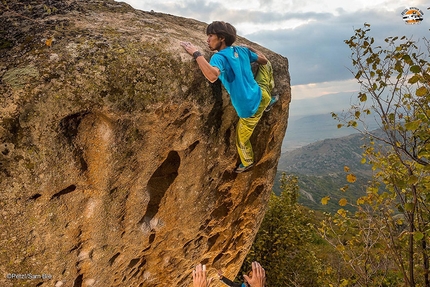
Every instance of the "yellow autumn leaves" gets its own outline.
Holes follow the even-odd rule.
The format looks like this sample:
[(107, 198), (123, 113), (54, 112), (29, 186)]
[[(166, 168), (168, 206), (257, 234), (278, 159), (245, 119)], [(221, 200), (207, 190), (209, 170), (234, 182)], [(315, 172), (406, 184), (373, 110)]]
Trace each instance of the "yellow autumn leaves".
[(324, 205), (327, 205), (329, 200), (330, 200), (330, 197), (328, 196), (326, 196), (321, 199), (321, 203)]
[[(357, 178), (354, 174), (350, 173), (350, 169), (348, 166), (344, 166), (344, 171), (349, 174), (347, 174), (346, 179), (348, 183), (352, 183), (356, 182)], [(330, 199), (331, 199), (330, 196), (326, 196), (321, 199), (322, 206), (323, 205), (327, 205)], [(345, 206), (348, 204), (348, 200), (345, 198), (341, 198), (338, 203), (341, 206)], [(340, 189), (344, 192), (347, 190), (348, 186), (345, 186)]]
[[(324, 205), (327, 205), (330, 199), (331, 199), (330, 196), (326, 196), (321, 199), (321, 203)], [(338, 203), (341, 206), (346, 206), (348, 203), (347, 199), (345, 198), (341, 198)]]
[(357, 179), (355, 175), (353, 174), (348, 174), (346, 177), (347, 181), (350, 183), (354, 183)]

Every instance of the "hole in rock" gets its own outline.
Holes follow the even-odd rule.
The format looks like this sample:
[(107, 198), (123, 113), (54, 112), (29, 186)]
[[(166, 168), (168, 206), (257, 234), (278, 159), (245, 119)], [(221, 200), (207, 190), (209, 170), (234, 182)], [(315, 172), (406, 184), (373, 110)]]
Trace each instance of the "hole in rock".
[(153, 232), (149, 237), (149, 244), (152, 244), (155, 239), (155, 235)]
[(41, 194), (38, 193), (33, 195), (28, 199), (31, 200), (35, 200), (39, 198), (40, 196), (41, 198)]
[(218, 262), (223, 256), (222, 252), (221, 254), (219, 254), (214, 258), (213, 263), (212, 265), (216, 265)]
[(76, 245), (74, 245), (69, 251), (69, 253), (71, 253), (76, 250), (80, 247), (80, 244)]
[(193, 243), (192, 239), (191, 241), (189, 241), (186, 243), (184, 245), (182, 249), (184, 250), (184, 254), (187, 254), (192, 247), (191, 244)]
[(222, 174), (221, 179), (222, 177), (222, 182), (228, 182), (232, 181), (236, 179), (238, 174), (235, 172), (229, 171), (227, 170)]
[(230, 260), (228, 264), (230, 264), (234, 265), (238, 263), (239, 261), (240, 263), (240, 259), (242, 255), (242, 252), (239, 251), (232, 260)]
[(145, 258), (143, 258), (141, 263), (138, 268), (139, 270), (143, 268), (146, 264), (147, 262)]
[(113, 256), (111, 257), (109, 261), (109, 264), (111, 267), (120, 254), (120, 252), (117, 253)]
[(211, 216), (212, 219), (220, 219), (225, 217), (228, 215), (231, 205), (232, 207), (232, 202), (230, 201), (226, 201), (228, 202), (225, 202), (212, 211)]
[(20, 131), (20, 127), (19, 116), (15, 118), (10, 118), (6, 117), (2, 118), (2, 126), (7, 132), (2, 135), (6, 137), (4, 138), (3, 139), (15, 144), (19, 142), (19, 140), (22, 135)]
[(235, 220), (231, 225), (233, 229), (240, 228), (238, 229), (242, 229), (240, 227), (243, 222), (243, 218), (239, 218)]
[(209, 263), (209, 259), (207, 257), (205, 260), (204, 258), (201, 262), (202, 265), (207, 265)]
[(189, 154), (195, 149), (200, 142), (198, 141), (195, 142), (191, 145), (188, 147), (187, 152)]
[(81, 274), (74, 280), (73, 287), (82, 287), (83, 279), (83, 275)]
[(209, 250), (214, 246), (216, 242), (219, 237), (219, 234), (215, 234), (215, 235), (209, 238), (208, 241), (208, 250)]
[(88, 168), (88, 165), (83, 157), (83, 153), (81, 149), (76, 147), (74, 141), (79, 131), (79, 126), (84, 117), (90, 113), (88, 112), (79, 112), (81, 113), (76, 113), (68, 116), (62, 119), (59, 124), (60, 128), (60, 132), (65, 138), (68, 144), (72, 146), (74, 155), (80, 165), (81, 172), (85, 172)]
[(264, 186), (263, 185), (259, 185), (250, 193), (247, 199), (247, 206), (252, 205), (253, 203), (259, 196), (263, 191), (264, 190)]
[(136, 270), (130, 277), (130, 278), (134, 278), (137, 277), (138, 273), (139, 275), (140, 270)]
[(240, 233), (239, 236), (238, 236), (234, 239), (235, 245), (236, 246), (242, 246), (241, 243), (242, 245), (243, 237), (243, 233)]
[(76, 187), (75, 185), (71, 185), (66, 188), (58, 192), (51, 197), (51, 200), (55, 198), (57, 198), (61, 196), (69, 193), (74, 191), (75, 189), (76, 191)]
[(134, 258), (136, 259), (132, 259), (129, 264), (128, 267), (129, 268), (131, 268), (135, 266), (140, 260), (140, 258)]
[(143, 217), (138, 224), (146, 223), (149, 227), (151, 219), (155, 216), (159, 209), (160, 204), (166, 192), (178, 175), (178, 171), (180, 164), (180, 158), (179, 154), (175, 151), (171, 151), (165, 160), (152, 175), (148, 182), (147, 188), (150, 198), (145, 215)]
[(67, 139), (69, 144), (72, 144), (74, 139), (77, 135), (78, 134), (79, 126), (82, 120), (88, 113), (89, 112), (79, 112), (81, 113), (76, 113), (68, 116), (64, 118), (60, 121), (60, 130), (61, 132), (65, 137)]
[(78, 157), (79, 158), (80, 168), (81, 171), (84, 172), (88, 170), (88, 165), (81, 153)]

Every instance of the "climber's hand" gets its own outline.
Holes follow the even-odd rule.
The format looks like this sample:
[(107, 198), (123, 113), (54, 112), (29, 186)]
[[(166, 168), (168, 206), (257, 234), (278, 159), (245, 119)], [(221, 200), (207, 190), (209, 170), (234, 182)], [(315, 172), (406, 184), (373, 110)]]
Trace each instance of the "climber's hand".
[(194, 52), (198, 51), (198, 50), (194, 45), (189, 42), (180, 42), (180, 45), (191, 55), (193, 55)]

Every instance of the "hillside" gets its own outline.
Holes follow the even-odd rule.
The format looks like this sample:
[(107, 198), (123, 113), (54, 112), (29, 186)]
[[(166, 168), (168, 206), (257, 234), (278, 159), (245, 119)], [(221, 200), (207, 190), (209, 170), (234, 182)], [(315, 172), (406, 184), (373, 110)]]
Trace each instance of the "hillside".
[(343, 137), (331, 139), (327, 139), (313, 143), (286, 153), (282, 153), (278, 168), (279, 170), (310, 175), (326, 175), (343, 171), (344, 166), (346, 165), (355, 170), (363, 172), (367, 172), (369, 168), (366, 166), (361, 164), (362, 152), (361, 146), (364, 142), (363, 135), (359, 134), (355, 134)]
[[(283, 172), (296, 175), (299, 177), (300, 194), (299, 202), (315, 210), (332, 211), (336, 210), (340, 207), (336, 204), (340, 198), (344, 197), (353, 202), (365, 192), (365, 187), (372, 174), (371, 166), (361, 163), (362, 155), (362, 151), (361, 146), (367, 142), (362, 134), (357, 133), (348, 136), (337, 138), (325, 139), (282, 154), (278, 166), (277, 182), (275, 184), (275, 192), (279, 192), (279, 180)], [(346, 177), (345, 166), (350, 167), (350, 173), (354, 173), (357, 177), (357, 181), (353, 184), (348, 184)], [(328, 205), (324, 206), (321, 203), (321, 197), (330, 196), (331, 200)], [(350, 185), (346, 192), (339, 191), (346, 184)]]

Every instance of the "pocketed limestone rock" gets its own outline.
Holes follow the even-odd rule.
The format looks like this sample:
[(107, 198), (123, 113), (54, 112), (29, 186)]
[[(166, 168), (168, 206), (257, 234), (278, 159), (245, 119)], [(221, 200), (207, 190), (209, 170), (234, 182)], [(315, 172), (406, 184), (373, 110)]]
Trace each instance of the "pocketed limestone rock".
[(272, 186), (287, 124), (290, 93), (288, 62), (286, 58), (239, 37), (238, 44), (248, 44), (262, 50), (271, 61), (275, 72), (276, 91), (281, 99), (272, 110), (264, 115), (251, 140), (256, 154), (256, 165), (248, 172), (241, 174), (233, 173), (238, 160), (235, 144), (235, 125), (238, 119), (226, 93), (218, 81), (213, 85), (205, 79), (194, 61), (178, 43), (185, 40), (195, 43), (208, 60), (211, 54), (206, 46), (205, 23), (165, 14), (136, 10), (125, 4), (112, 1), (40, 1), (27, 5), (11, 0), (0, 15), (0, 95), (0, 260), (1, 286), (172, 286), (190, 286), (192, 266), (200, 262), (206, 264), (210, 275), (222, 268), (229, 275), (236, 274), (252, 243), (263, 217)]

